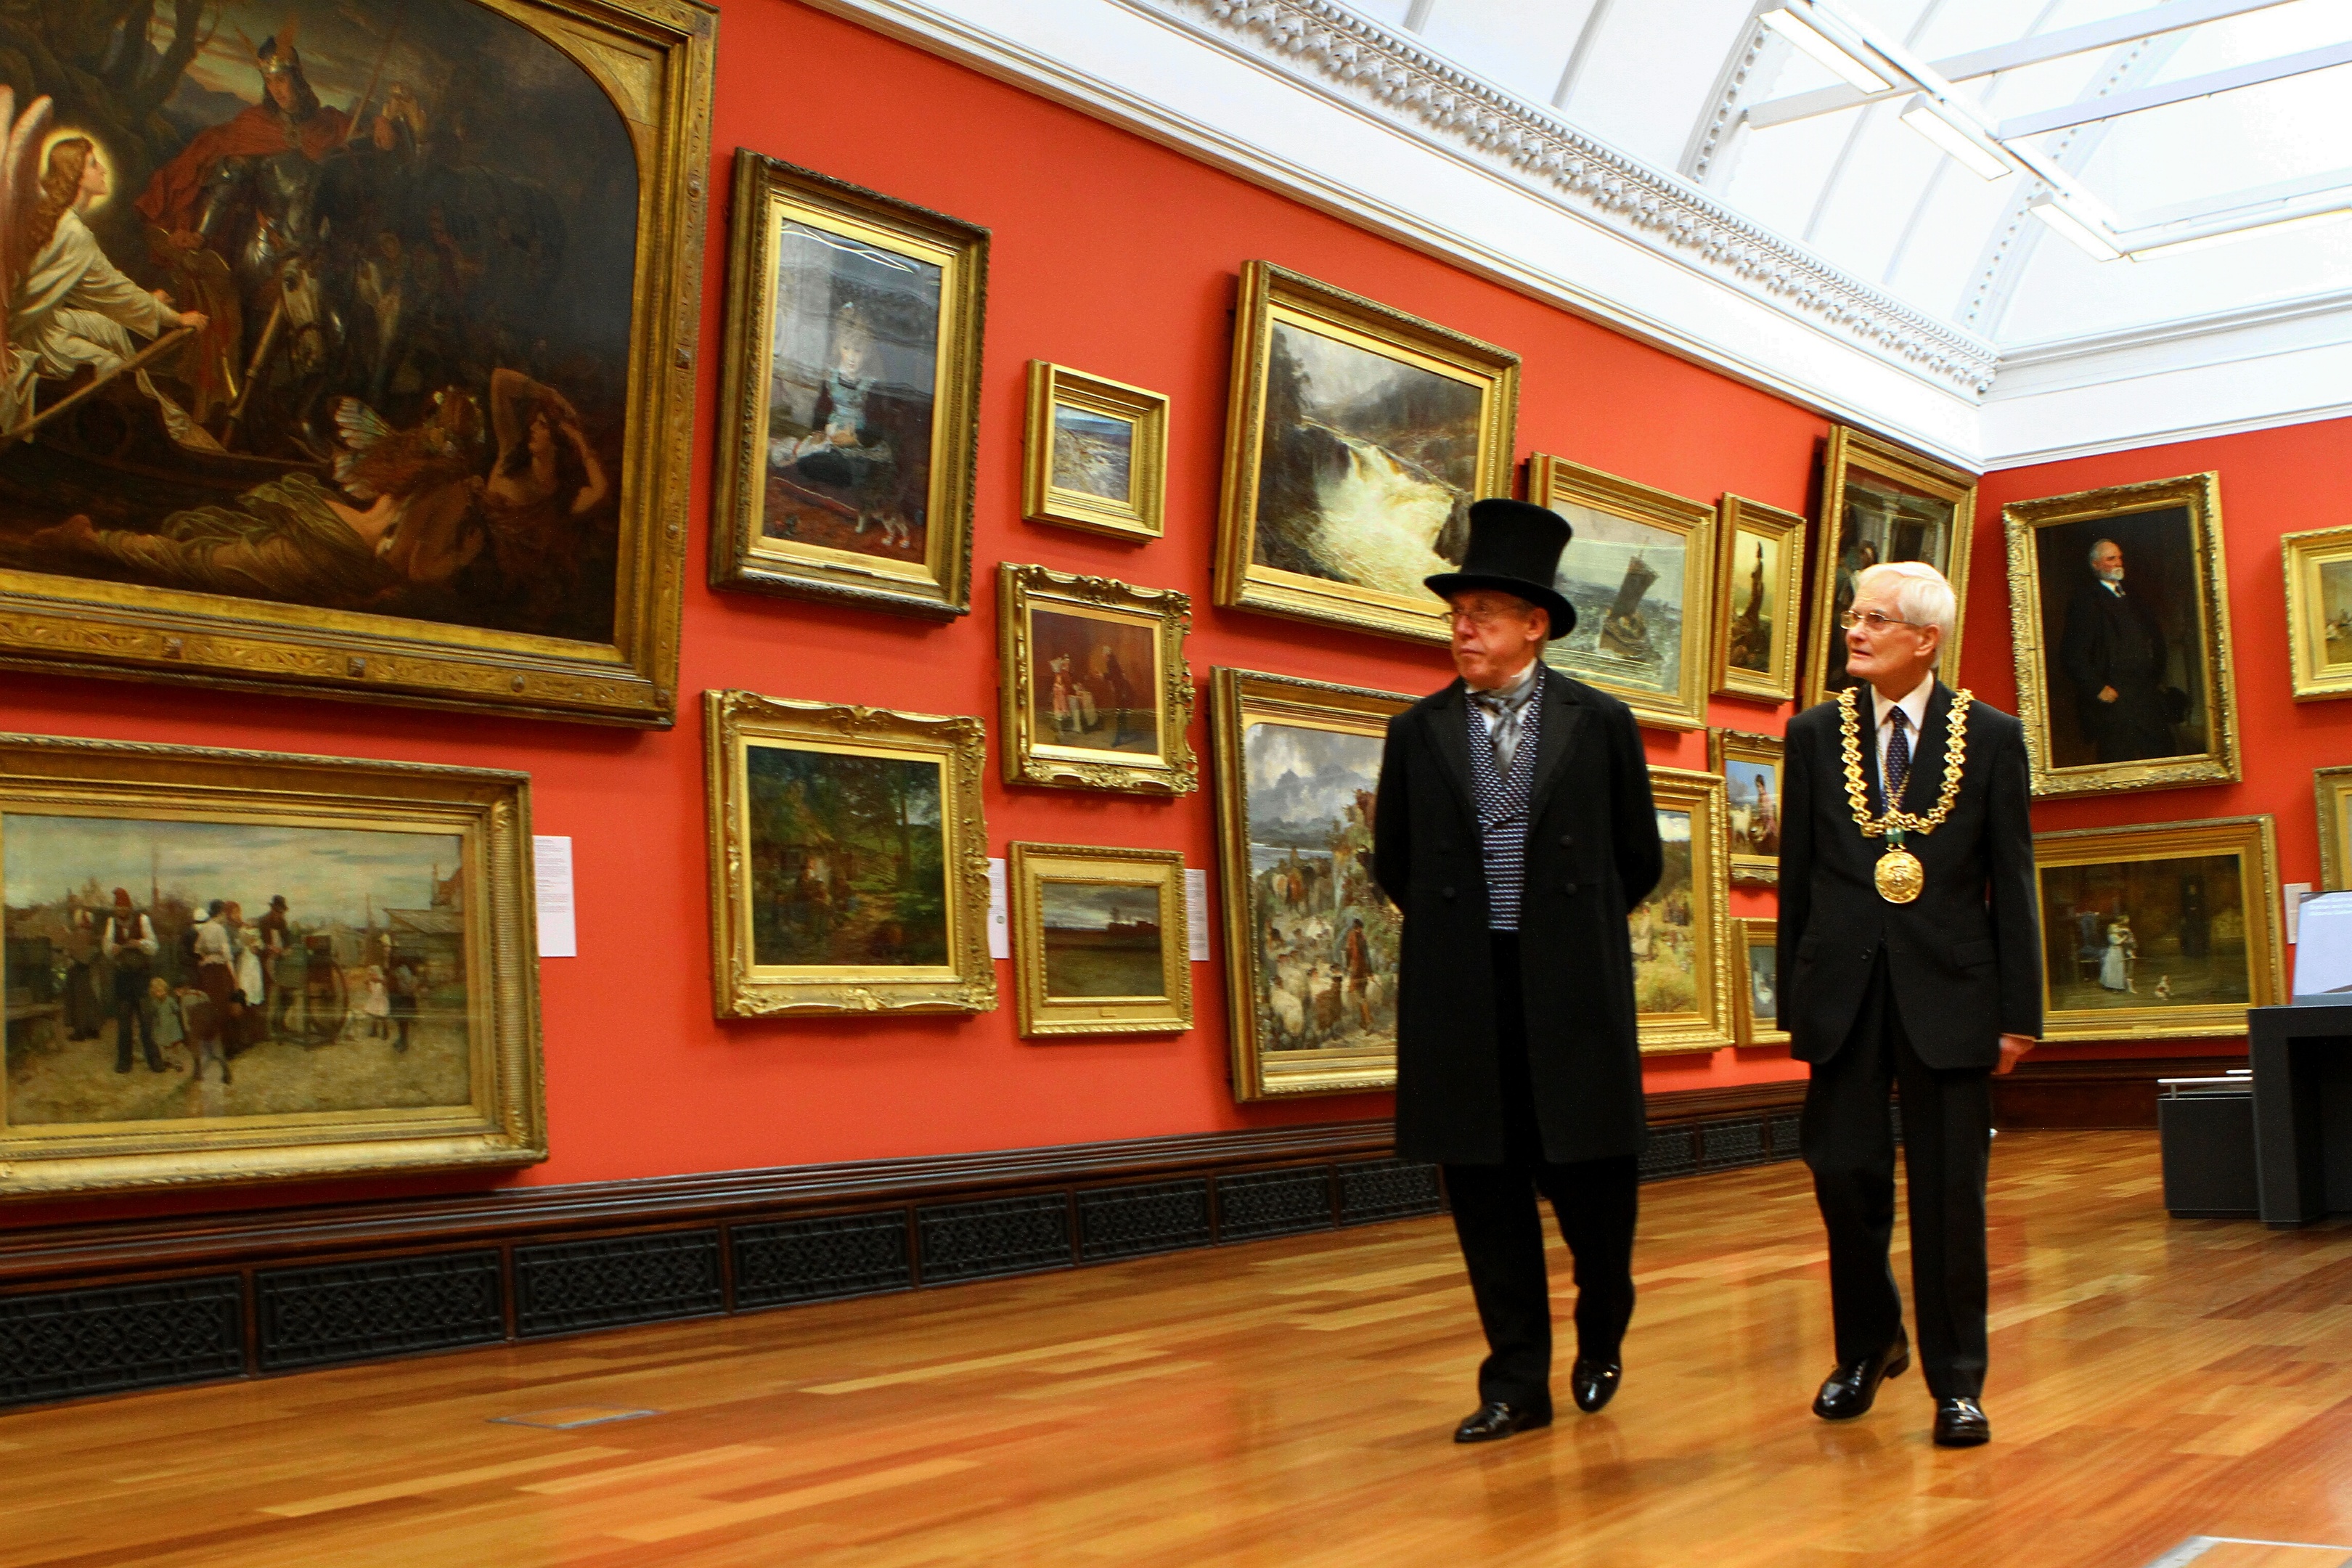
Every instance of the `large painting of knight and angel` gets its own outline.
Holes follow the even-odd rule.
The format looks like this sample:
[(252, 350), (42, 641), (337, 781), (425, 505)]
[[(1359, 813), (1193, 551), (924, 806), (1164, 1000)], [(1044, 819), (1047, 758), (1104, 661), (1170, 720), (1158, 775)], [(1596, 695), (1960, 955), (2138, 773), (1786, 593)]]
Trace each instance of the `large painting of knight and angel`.
[(0, 1194), (529, 1163), (543, 1157), (525, 781), (512, 773), (0, 736), (0, 893), (5, 895), (5, 1068), (0, 1097)]
[(740, 148), (734, 175), (717, 544), (710, 554), (713, 586), (823, 599), (919, 616), (948, 618), (969, 611), (978, 387), (989, 235), (987, 229)]
[(1387, 721), (1412, 700), (1378, 691), (1220, 667), (1213, 684), (1234, 1091), (1242, 1101), (1307, 1093), (1352, 1092), (1393, 1086), (1395, 1075), (1396, 994), (1402, 917), (1376, 886), (1372, 867), (1375, 796)]
[(701, 205), (682, 188), (706, 146), (711, 16), (700, 6), (641, 0), (598, 22), (543, 0), (89, 0), (0, 14), (0, 280), (8, 351), (0, 380), (0, 660), (434, 702), (491, 702), (562, 716), (661, 724), (671, 716), (691, 387), (678, 310), (698, 271)]
[(1216, 562), (1216, 603), (1423, 640), (1446, 641), (1445, 605), (1423, 585), (1426, 576), (1458, 569), (1468, 545), (1468, 506), (1478, 498), (1509, 494), (1520, 362), (1518, 354), (1276, 266), (1254, 260), (1240, 277)]

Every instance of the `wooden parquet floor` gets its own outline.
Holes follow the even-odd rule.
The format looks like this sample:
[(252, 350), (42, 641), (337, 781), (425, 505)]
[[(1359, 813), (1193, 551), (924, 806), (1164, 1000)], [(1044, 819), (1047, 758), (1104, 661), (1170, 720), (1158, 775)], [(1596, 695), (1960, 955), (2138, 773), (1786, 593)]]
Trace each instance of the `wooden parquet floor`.
[[(1871, 1416), (1832, 1427), (1806, 1409), (1830, 1359), (1822, 1245), (1801, 1168), (1790, 1163), (1648, 1187), (1624, 1391), (1600, 1417), (1565, 1414), (1554, 1428), (1475, 1449), (1449, 1444), (1451, 1424), (1469, 1409), (1480, 1342), (1447, 1221), (1436, 1218), (950, 1289), (20, 1413), (0, 1418), (0, 1565), (304, 1568), (1055, 1564), (1129, 1568), (1571, 1564), (1596, 1568), (2037, 1565), (2336, 1568), (2352, 1540), (2352, 1226), (2289, 1232), (2163, 1215), (2153, 1133), (2010, 1134), (1994, 1154), (1992, 1447), (1954, 1454), (1931, 1447), (1926, 1391), (1916, 1373), (1888, 1384)], [(601, 1406), (661, 1414), (561, 1431), (492, 1419), (575, 1420)]]

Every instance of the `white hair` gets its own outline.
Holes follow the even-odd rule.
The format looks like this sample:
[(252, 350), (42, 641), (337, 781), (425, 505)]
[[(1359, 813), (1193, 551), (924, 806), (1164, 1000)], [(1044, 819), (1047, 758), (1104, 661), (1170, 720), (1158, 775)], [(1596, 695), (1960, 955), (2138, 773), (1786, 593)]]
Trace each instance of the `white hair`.
[(1948, 641), (1954, 633), (1958, 607), (1953, 588), (1942, 574), (1931, 565), (1916, 561), (1882, 563), (1864, 569), (1854, 579), (1856, 598), (1882, 581), (1889, 585), (1891, 601), (1898, 617), (1916, 626), (1934, 626)]
[(2120, 547), (2112, 539), (2100, 539), (2091, 547), (2087, 558), (2089, 564), (2096, 571), (2099, 553), (2105, 550), (2115, 547), (2120, 554)]

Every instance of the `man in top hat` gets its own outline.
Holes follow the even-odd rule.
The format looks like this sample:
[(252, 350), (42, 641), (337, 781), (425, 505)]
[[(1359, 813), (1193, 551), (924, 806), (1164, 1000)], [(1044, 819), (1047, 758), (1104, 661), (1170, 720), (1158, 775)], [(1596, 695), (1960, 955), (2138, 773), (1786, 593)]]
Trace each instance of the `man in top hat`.
[(1640, 1152), (1645, 1134), (1627, 914), (1661, 878), (1662, 850), (1642, 744), (1632, 711), (1614, 699), (1545, 667), (1545, 641), (1572, 629), (1576, 612), (1552, 584), (1570, 527), (1550, 510), (1510, 500), (1486, 500), (1470, 508), (1470, 543), (1461, 570), (1426, 579), (1452, 608), (1452, 651), (1460, 679), (1390, 721), (1375, 805), (1375, 873), (1403, 915), (1398, 1020), (1397, 1143), (1402, 1157), (1444, 1164), (1455, 1224), (1490, 1352), (1479, 1372), (1480, 1405), (1454, 1433), (1457, 1443), (1486, 1442), (1550, 1423), (1551, 1322), (1538, 1192), (1549, 1198), (1575, 1259), (1577, 1350), (1571, 1394), (1588, 1413), (1607, 1405), (1622, 1380), (1621, 1342), (1634, 1303), (1631, 1268)]
[(1864, 569), (1843, 619), (1846, 670), (1860, 683), (1793, 718), (1786, 731), (1779, 872), (1778, 1019), (1811, 1070), (1799, 1135), (1827, 1232), (1837, 1363), (1812, 1406), (1824, 1420), (1852, 1419), (1869, 1411), (1881, 1381), (1906, 1370), (1911, 1353), (1888, 1257), (1895, 1206), (1889, 1085), (1899, 1084), (1916, 1319), (1939, 1447), (1973, 1447), (1990, 1436), (1980, 1401), (1987, 1366), (1985, 1197), (1990, 1116), (1989, 1080), (2032, 1047), (2041, 1026), (2042, 948), (2034, 883), (2028, 763), (2020, 721), (1936, 679), (1936, 662), (1958, 615), (1953, 589), (1932, 566), (1906, 561)]

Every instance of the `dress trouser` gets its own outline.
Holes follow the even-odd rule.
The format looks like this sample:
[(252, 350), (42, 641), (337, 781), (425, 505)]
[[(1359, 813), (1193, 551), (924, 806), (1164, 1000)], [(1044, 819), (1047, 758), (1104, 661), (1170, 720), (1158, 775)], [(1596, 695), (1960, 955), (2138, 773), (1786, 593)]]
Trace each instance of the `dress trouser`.
[(1551, 1410), (1552, 1321), (1538, 1192), (1549, 1201), (1573, 1258), (1579, 1355), (1615, 1363), (1634, 1302), (1631, 1264), (1638, 1201), (1638, 1161), (1633, 1155), (1564, 1163), (1544, 1160), (1527, 1045), (1517, 936), (1499, 932), (1492, 937), (1499, 1092), (1506, 1131), (1506, 1161), (1500, 1164), (1447, 1164), (1444, 1171), (1453, 1217), (1490, 1352), (1479, 1370), (1479, 1397), (1539, 1412)]
[(1801, 1145), (1828, 1234), (1836, 1356), (1841, 1364), (1863, 1359), (1890, 1345), (1902, 1331), (1902, 1302), (1888, 1260), (1895, 1210), (1895, 1151), (1888, 1110), (1889, 1082), (1899, 1085), (1918, 1351), (1934, 1397), (1980, 1396), (1987, 1365), (1987, 1271), (1985, 1199), (1990, 1121), (1990, 1068), (1934, 1069), (1918, 1058), (1904, 1029), (1882, 948), (1854, 1025), (1843, 1047), (1826, 1061), (1813, 1063), (1801, 1124)]

